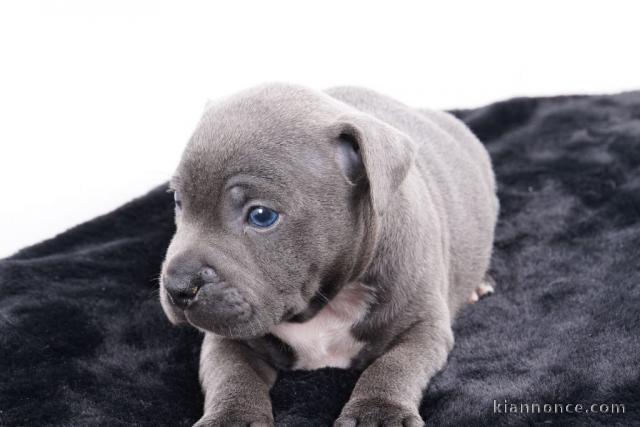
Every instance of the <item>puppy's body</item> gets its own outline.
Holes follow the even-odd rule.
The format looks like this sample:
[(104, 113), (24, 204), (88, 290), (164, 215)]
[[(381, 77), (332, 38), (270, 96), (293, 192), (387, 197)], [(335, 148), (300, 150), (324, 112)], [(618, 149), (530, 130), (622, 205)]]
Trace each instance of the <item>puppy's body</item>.
[[(269, 85), (250, 90), (214, 106), (205, 115), (179, 167), (180, 193), (190, 193), (191, 207), (178, 220), (178, 231), (169, 249), (163, 277), (194, 256), (221, 270), (223, 263), (238, 265), (221, 272), (227, 281), (201, 287), (187, 307), (178, 311), (163, 291), (161, 300), (170, 320), (185, 320), (206, 331), (202, 354), (201, 378), (206, 397), (203, 425), (230, 422), (272, 422), (268, 391), (278, 369), (313, 369), (325, 366), (366, 368), (336, 424), (345, 425), (396, 422), (420, 425), (417, 406), (430, 377), (442, 367), (453, 344), (451, 323), (457, 310), (482, 285), (489, 264), (498, 205), (490, 160), (483, 146), (458, 120), (445, 113), (413, 109), (380, 94), (361, 88), (337, 88), (321, 93), (290, 85)], [(235, 231), (223, 213), (216, 219), (216, 209), (202, 197), (224, 194), (227, 180), (246, 173), (267, 177), (291, 204), (282, 202), (284, 219), (268, 234), (246, 238), (254, 230)], [(242, 269), (252, 271), (248, 281)]]

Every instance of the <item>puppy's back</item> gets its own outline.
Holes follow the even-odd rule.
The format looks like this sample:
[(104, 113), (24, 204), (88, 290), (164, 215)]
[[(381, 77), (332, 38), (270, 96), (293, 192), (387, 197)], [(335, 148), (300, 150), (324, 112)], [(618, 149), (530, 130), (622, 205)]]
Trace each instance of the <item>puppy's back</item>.
[[(449, 113), (410, 107), (396, 100), (365, 88), (353, 87), (338, 87), (325, 91), (331, 96), (365, 113), (370, 114), (409, 135), (419, 147), (415, 162), (424, 183), (424, 192), (428, 188), (438, 194), (432, 200), (443, 222), (449, 226), (444, 231), (448, 247), (443, 249), (448, 253), (450, 278), (448, 301), (453, 316), (460, 305), (468, 299), (470, 293), (482, 282), (489, 264), (493, 242), (494, 231), (499, 207), (493, 170), (489, 156), (483, 145), (463, 123)], [(424, 236), (431, 233), (420, 233)]]

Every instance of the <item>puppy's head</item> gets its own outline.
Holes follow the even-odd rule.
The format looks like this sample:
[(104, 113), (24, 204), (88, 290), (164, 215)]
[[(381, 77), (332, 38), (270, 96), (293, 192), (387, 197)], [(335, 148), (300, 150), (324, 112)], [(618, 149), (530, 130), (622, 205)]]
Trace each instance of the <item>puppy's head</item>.
[(266, 334), (273, 325), (286, 320), (304, 320), (314, 314), (347, 282), (361, 275), (370, 261), (375, 247), (378, 219), (385, 211), (390, 198), (404, 178), (411, 163), (413, 146), (406, 136), (369, 116), (363, 115), (323, 94), (288, 85), (267, 85), (244, 92), (209, 107), (186, 148), (171, 185), (176, 203), (176, 232), (168, 249), (161, 276), (161, 303), (169, 319), (175, 323), (186, 321), (200, 329), (231, 337), (253, 337)]

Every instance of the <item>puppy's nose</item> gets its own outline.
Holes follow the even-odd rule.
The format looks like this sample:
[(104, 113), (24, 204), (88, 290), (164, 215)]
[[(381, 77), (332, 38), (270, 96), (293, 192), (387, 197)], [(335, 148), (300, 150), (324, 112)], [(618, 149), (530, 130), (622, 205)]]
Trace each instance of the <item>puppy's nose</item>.
[(201, 287), (206, 284), (218, 281), (218, 275), (214, 269), (208, 266), (204, 266), (194, 273), (182, 271), (169, 271), (164, 277), (163, 284), (172, 302), (180, 308), (184, 309), (192, 302)]

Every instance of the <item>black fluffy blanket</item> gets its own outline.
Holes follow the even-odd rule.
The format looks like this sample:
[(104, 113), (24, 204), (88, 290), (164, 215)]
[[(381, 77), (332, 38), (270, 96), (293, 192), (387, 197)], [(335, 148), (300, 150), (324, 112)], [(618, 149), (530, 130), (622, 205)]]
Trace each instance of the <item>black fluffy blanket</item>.
[[(492, 267), (497, 293), (463, 309), (455, 325), (456, 343), (445, 369), (429, 384), (420, 411), (430, 425), (611, 424), (640, 425), (640, 97), (640, 91), (612, 96), (516, 99), (477, 109), (456, 112), (489, 148), (497, 172), (501, 208)], [(0, 261), (0, 425), (189, 425), (200, 416), (202, 403), (197, 374), (200, 334), (189, 327), (171, 327), (158, 305), (157, 278), (164, 252), (173, 231), (172, 197), (160, 187), (121, 208)], [(359, 373), (334, 369), (283, 373), (271, 393), (276, 423), (285, 426), (329, 425), (346, 401)], [(566, 405), (583, 404), (583, 414), (567, 413)], [(553, 404), (553, 414), (545, 411), (544, 403)]]

